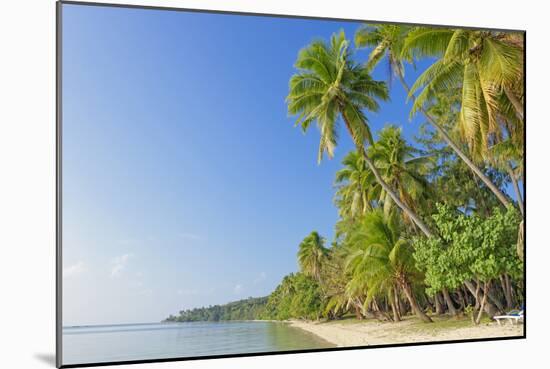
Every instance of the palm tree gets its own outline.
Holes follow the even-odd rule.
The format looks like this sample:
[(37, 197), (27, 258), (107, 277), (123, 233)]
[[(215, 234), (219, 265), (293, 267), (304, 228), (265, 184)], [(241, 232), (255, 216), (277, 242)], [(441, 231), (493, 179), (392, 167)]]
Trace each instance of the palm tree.
[(339, 117), (343, 121), (358, 150), (362, 155), (377, 181), (396, 203), (418, 226), (428, 237), (432, 236), (430, 229), (408, 206), (401, 201), (393, 189), (383, 180), (374, 164), (365, 151), (365, 142), (373, 142), (367, 118), (362, 110), (378, 111), (379, 107), (378, 100), (388, 100), (387, 86), (382, 82), (373, 80), (366, 68), (353, 62), (344, 32), (340, 31), (332, 36), (329, 45), (323, 41), (315, 41), (300, 51), (295, 66), (298, 72), (291, 77), (287, 99), (289, 114), (298, 116), (296, 124), (306, 131), (312, 122), (316, 122), (320, 131), (320, 142), (318, 156), (318, 162), (322, 160), (325, 152), (332, 159), (337, 142)]
[(380, 187), (373, 174), (368, 167), (362, 155), (355, 151), (350, 151), (344, 158), (342, 162), (344, 167), (337, 172), (335, 178), (335, 184), (337, 188), (336, 197), (336, 204), (339, 210), (341, 218), (355, 218), (371, 210), (373, 201), (379, 197)]
[(445, 29), (439, 30), (419, 27), (410, 32), (405, 40), (405, 51), (416, 56), (435, 56), (440, 58), (426, 70), (411, 87), (411, 95), (421, 89), (413, 106), (413, 112), (430, 101), (436, 92), (460, 86), (462, 97), (462, 104), (458, 123), (463, 135), (474, 149), (483, 150), (491, 144), (490, 134), (499, 132), (498, 113), (501, 109), (502, 97), (514, 107), (517, 115), (523, 119), (523, 107), (517, 96), (518, 86), (523, 79), (523, 49), (514, 44), (507, 42), (507, 34), (501, 32)]
[(403, 25), (377, 24), (363, 24), (357, 31), (355, 35), (355, 43), (358, 48), (372, 47), (372, 50), (369, 55), (366, 65), (369, 70), (373, 70), (385, 57), (387, 58), (389, 75), (390, 80), (394, 75), (401, 79), (404, 75), (404, 58), (402, 54), (404, 40), (411, 27)]
[[(430, 48), (441, 49), (442, 40), (435, 37), (424, 39), (424, 43), (417, 42), (418, 33), (429, 32), (437, 35), (441, 33), (452, 34), (452, 30), (433, 28), (412, 29), (408, 26), (392, 25), (367, 25), (361, 27), (356, 33), (355, 42), (358, 47), (373, 47), (366, 66), (371, 69), (382, 60), (384, 56), (387, 56), (390, 72), (390, 76), (395, 73), (409, 97), (413, 102), (413, 113), (418, 110), (422, 113), (443, 139), (466, 164), (491, 190), (506, 207), (509, 203), (508, 198), (502, 193), (473, 161), (465, 154), (444, 129), (427, 111), (424, 106), (427, 99), (427, 94), (421, 95), (417, 98), (414, 94), (418, 82), (410, 89), (404, 78), (404, 61), (412, 61), (411, 56), (416, 49), (424, 50)], [(436, 80), (444, 88), (449, 88), (445, 79)], [(430, 91), (429, 87), (424, 92)], [(435, 97), (430, 94), (430, 98)]]
[[(387, 125), (380, 131), (378, 140), (369, 148), (368, 153), (375, 163), (385, 181), (391, 186), (397, 190), (402, 201), (407, 204), (410, 208), (416, 211), (419, 207), (420, 202), (425, 202), (428, 198), (430, 191), (430, 187), (426, 178), (429, 168), (433, 165), (431, 156), (415, 155), (421, 152), (410, 145), (402, 138), (401, 129), (393, 125)], [(389, 214), (392, 204), (386, 193), (382, 192), (381, 197), (383, 200), (385, 214)], [(410, 221), (408, 217), (404, 213), (404, 219)]]
[(325, 239), (319, 235), (316, 231), (312, 231), (300, 244), (298, 254), (298, 261), (302, 272), (306, 275), (312, 277), (320, 283), (321, 268), (328, 255), (328, 249), (324, 247)]
[[(454, 88), (458, 88), (462, 97), (457, 127), (461, 135), (466, 141), (475, 156), (484, 157), (495, 140), (503, 136), (502, 113), (510, 106), (514, 109), (515, 115), (523, 124), (523, 105), (521, 101), (523, 74), (523, 50), (509, 34), (500, 32), (486, 31), (420, 28), (413, 29), (406, 37), (404, 47), (405, 52), (417, 56), (436, 56), (441, 57), (425, 71), (412, 86), (408, 96), (412, 96), (420, 90), (414, 102), (411, 114), (425, 106), (438, 92)], [(506, 207), (510, 204), (509, 200), (496, 186), (492, 187), (484, 181)]]
[(325, 298), (326, 298), (326, 304), (324, 312), (330, 319), (342, 316), (347, 310), (350, 304), (350, 300), (346, 293), (346, 285), (348, 281), (348, 277), (344, 270), (346, 255), (346, 250), (340, 243), (334, 242), (329, 251), (328, 257), (322, 270), (322, 275)]
[(483, 159), (489, 162), (494, 167), (508, 174), (513, 186), (521, 213), (524, 217), (524, 205), (518, 182), (524, 180), (524, 134), (524, 123), (522, 119), (519, 119), (511, 102), (501, 99), (498, 106), (501, 108), (498, 113), (500, 125), (504, 135), (495, 136), (495, 141), (493, 145), (484, 155)]
[(519, 181), (523, 181), (523, 174), (524, 170), (523, 159), (523, 151), (520, 145), (516, 144), (513, 138), (508, 138), (499, 142), (492, 146), (487, 155), (486, 158), (494, 167), (507, 173), (512, 183), (516, 196), (521, 215), (524, 216), (524, 206), (521, 192), (519, 186)]
[[(402, 136), (400, 128), (389, 124), (380, 131), (378, 140), (366, 151), (374, 162), (384, 180), (397, 191), (401, 200), (414, 211), (418, 209), (421, 202), (425, 204), (431, 191), (429, 184), (425, 177), (429, 174), (429, 170), (433, 165), (431, 156), (414, 155), (422, 152), (406, 143)], [(350, 151), (341, 163), (345, 166), (336, 173), (335, 183), (337, 187), (336, 202), (342, 220), (354, 219), (373, 209), (376, 205), (384, 206), (384, 212), (388, 214), (394, 204), (387, 192), (383, 190), (368, 167), (362, 155), (355, 151)], [(404, 213), (405, 220), (414, 224)]]
[(413, 290), (414, 284), (421, 282), (421, 276), (415, 265), (412, 246), (407, 239), (403, 238), (401, 234), (401, 226), (398, 219), (393, 211), (387, 218), (380, 209), (368, 213), (350, 238), (349, 247), (353, 250), (348, 258), (346, 266), (352, 276), (350, 283), (367, 286), (367, 301), (383, 294), (390, 296), (390, 304), (394, 313), (394, 317), (398, 317), (397, 295), (402, 291), (409, 302), (414, 313), (422, 320), (426, 322), (432, 322), (431, 318), (426, 315), (419, 305)]

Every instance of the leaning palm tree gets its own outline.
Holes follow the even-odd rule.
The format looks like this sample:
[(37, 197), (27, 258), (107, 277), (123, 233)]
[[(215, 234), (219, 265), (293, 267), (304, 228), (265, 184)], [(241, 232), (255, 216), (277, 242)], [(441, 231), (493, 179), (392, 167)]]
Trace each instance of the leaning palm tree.
[(298, 116), (296, 125), (300, 125), (305, 132), (312, 122), (316, 122), (320, 131), (320, 142), (317, 161), (321, 161), (326, 152), (332, 159), (338, 138), (338, 124), (341, 118), (357, 149), (363, 156), (367, 164), (381, 186), (390, 196), (400, 209), (408, 215), (427, 236), (432, 236), (432, 232), (416, 213), (403, 203), (393, 189), (383, 180), (373, 162), (366, 153), (365, 144), (373, 142), (367, 118), (363, 110), (377, 111), (379, 107), (378, 100), (388, 100), (387, 86), (382, 82), (373, 80), (369, 73), (368, 69), (352, 61), (348, 42), (343, 31), (332, 36), (330, 42), (316, 41), (300, 51), (295, 66), (298, 71), (290, 80), (287, 99), (289, 114)]
[(427, 316), (418, 303), (414, 291), (414, 285), (422, 280), (421, 275), (415, 265), (412, 247), (408, 240), (402, 237), (400, 221), (393, 213), (386, 217), (381, 210), (376, 210), (366, 215), (349, 240), (349, 246), (352, 250), (348, 258), (346, 267), (352, 276), (350, 284), (357, 280), (362, 285), (367, 286), (367, 302), (380, 295), (388, 295), (395, 319), (399, 320), (397, 299), (400, 291), (404, 293), (414, 313), (423, 321), (432, 322), (431, 318)]
[(298, 260), (301, 270), (305, 275), (310, 276), (320, 282), (321, 270), (323, 264), (326, 260), (328, 255), (328, 249), (324, 247), (325, 239), (319, 235), (316, 231), (312, 231), (300, 244), (298, 254)]
[[(373, 47), (366, 64), (369, 69), (373, 68), (386, 56), (389, 64), (390, 76), (396, 75), (409, 97), (414, 102), (413, 111), (420, 111), (443, 139), (466, 164), (490, 189), (505, 206), (509, 205), (509, 200), (502, 192), (490, 179), (466, 154), (427, 110), (423, 105), (426, 101), (427, 96), (421, 96), (417, 99), (414, 94), (415, 89), (411, 90), (405, 80), (404, 73), (404, 61), (412, 61), (411, 56), (417, 48), (423, 50), (430, 46), (430, 42), (434, 43), (433, 49), (444, 48), (440, 44), (445, 44), (445, 40), (434, 37), (432, 39), (426, 38), (424, 44), (419, 43), (417, 39), (418, 35), (430, 31), (435, 34), (445, 33), (447, 36), (454, 31), (438, 28), (412, 29), (408, 26), (394, 25), (374, 25), (366, 24), (356, 32), (355, 41), (358, 47)], [(445, 88), (449, 88), (445, 84), (447, 80), (437, 80)], [(417, 83), (413, 87), (418, 88)], [(431, 89), (425, 89), (426, 93)], [(431, 94), (430, 98), (435, 97)]]

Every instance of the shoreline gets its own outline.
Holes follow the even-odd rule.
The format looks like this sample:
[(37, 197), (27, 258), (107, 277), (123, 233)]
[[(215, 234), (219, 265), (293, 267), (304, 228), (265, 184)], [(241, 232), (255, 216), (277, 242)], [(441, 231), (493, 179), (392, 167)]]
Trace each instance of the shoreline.
[(326, 322), (310, 322), (295, 320), (288, 321), (292, 327), (298, 328), (313, 334), (339, 347), (380, 345), (408, 343), (477, 339), (487, 338), (523, 337), (524, 328), (523, 324), (513, 326), (508, 324), (500, 326), (495, 322), (484, 322), (477, 326), (473, 325), (468, 319), (460, 319), (432, 317), (436, 323), (421, 323), (413, 317), (406, 317), (402, 322), (382, 322), (367, 320), (363, 321), (353, 320), (346, 320)]

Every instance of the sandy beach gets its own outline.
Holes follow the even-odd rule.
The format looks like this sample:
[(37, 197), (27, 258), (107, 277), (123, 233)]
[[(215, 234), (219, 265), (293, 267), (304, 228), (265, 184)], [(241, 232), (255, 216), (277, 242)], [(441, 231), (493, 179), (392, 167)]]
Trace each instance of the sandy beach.
[(398, 323), (371, 321), (372, 320), (361, 321), (353, 320), (349, 321), (319, 322), (291, 321), (291, 325), (314, 334), (340, 347), (349, 346), (360, 346), (405, 343), (483, 338), (519, 336), (523, 336), (523, 324), (513, 326), (508, 324), (500, 326), (493, 322), (486, 322), (476, 326), (464, 319), (458, 320), (447, 318), (434, 318), (435, 323), (431, 324), (422, 323), (414, 318), (409, 317)]

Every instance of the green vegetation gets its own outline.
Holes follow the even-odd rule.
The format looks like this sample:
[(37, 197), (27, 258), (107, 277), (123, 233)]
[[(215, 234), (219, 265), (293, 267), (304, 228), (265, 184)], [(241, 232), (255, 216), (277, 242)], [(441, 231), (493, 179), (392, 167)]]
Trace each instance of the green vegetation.
[[(483, 312), (490, 316), (523, 303), (523, 274), (521, 226), (524, 207), (518, 182), (523, 180), (523, 35), (511, 33), (388, 25), (364, 25), (359, 28), (355, 36), (357, 51), (353, 51), (343, 32), (335, 33), (329, 42), (316, 41), (300, 51), (295, 65), (297, 73), (291, 78), (287, 100), (289, 113), (297, 116), (297, 123), (305, 131), (314, 121), (320, 130), (319, 161), (325, 152), (331, 157), (338, 142), (340, 120), (355, 144), (356, 150), (348, 154), (335, 178), (336, 190), (335, 202), (341, 218), (336, 225), (336, 238), (328, 250), (321, 242), (313, 253), (307, 237), (299, 247), (299, 263), (303, 274), (313, 276), (321, 293), (322, 317), (336, 319), (353, 312), (359, 320), (371, 316), (383, 320), (399, 321), (410, 312), (426, 323), (434, 320), (428, 315), (471, 313), (473, 322), (479, 323)], [(372, 80), (369, 73), (384, 60), (388, 61), (390, 77), (396, 76), (412, 102), (411, 116), (421, 112), (425, 119), (414, 142), (407, 142), (396, 125), (386, 125), (374, 136), (367, 115), (380, 109), (379, 101), (387, 100), (386, 83)], [(405, 79), (405, 63), (414, 64), (425, 57), (434, 61), (409, 88)], [(353, 59), (361, 48), (369, 48), (368, 59), (363, 65)], [(506, 195), (504, 188), (509, 182), (514, 186), (517, 202)], [(318, 255), (304, 263), (304, 255)]]
[(261, 319), (277, 320), (284, 320), (292, 318), (306, 319), (311, 320), (321, 318), (323, 309), (323, 296), (319, 285), (313, 278), (308, 276), (304, 273), (296, 273), (284, 277), (281, 283), (269, 297), (264, 311), (260, 316)]
[[(298, 246), (297, 258), (301, 271), (287, 276), (269, 297), (251, 304), (243, 314), (220, 314), (184, 312), (172, 320), (185, 321), (204, 315), (205, 320), (234, 319), (244, 316), (265, 319), (340, 319), (353, 315), (359, 320), (370, 318), (387, 321), (399, 321), (411, 314), (434, 329), (479, 322), (523, 304), (523, 229), (524, 205), (519, 183), (524, 181), (524, 97), (523, 34), (504, 32), (369, 24), (360, 27), (355, 36), (355, 51), (343, 31), (334, 34), (329, 41), (318, 40), (304, 47), (298, 54), (295, 74), (289, 79), (288, 113), (297, 117), (296, 123), (306, 132), (314, 122), (320, 133), (318, 160), (333, 156), (342, 129), (352, 140), (356, 148), (346, 155), (335, 179), (335, 202), (339, 216), (331, 246), (314, 230)], [(380, 110), (380, 102), (389, 100), (388, 83), (372, 79), (371, 72), (384, 60), (388, 61), (390, 77), (396, 76), (412, 105), (410, 116), (421, 113), (425, 120), (413, 142), (407, 142), (398, 125), (388, 125), (373, 133), (368, 114)], [(434, 61), (409, 88), (405, 79), (405, 64), (414, 64), (423, 59)], [(368, 48), (368, 59), (361, 64), (354, 58)], [(516, 200), (506, 194), (505, 188), (511, 183)], [(453, 316), (452, 320), (440, 318), (444, 313)]]
[(254, 298), (250, 297), (250, 298), (225, 304), (179, 311), (179, 315), (175, 316), (171, 315), (164, 322), (183, 322), (206, 321), (248, 320), (252, 320), (257, 319), (264, 309), (268, 299), (267, 297)]
[[(521, 285), (513, 287), (510, 280), (521, 280), (523, 269), (522, 263), (516, 254), (516, 247), (517, 237), (516, 230), (519, 220), (518, 211), (511, 207), (504, 211), (499, 208), (495, 208), (493, 214), (485, 219), (475, 214), (467, 216), (444, 205), (438, 205), (438, 212), (432, 216), (440, 231), (441, 238), (427, 239), (418, 237), (415, 241), (415, 251), (414, 255), (418, 266), (425, 271), (426, 291), (432, 295), (438, 291), (445, 289), (454, 290), (464, 284), (472, 291), (474, 296), (479, 295), (482, 289), (484, 296), (479, 307), (480, 312), (484, 310), (491, 315), (502, 309), (497, 297), (488, 299), (492, 283), (502, 278), (501, 291), (509, 308), (513, 305), (512, 290), (521, 290)], [(473, 279), (477, 286), (477, 291), (473, 292)], [(478, 314), (474, 321), (478, 322), (482, 314)]]

